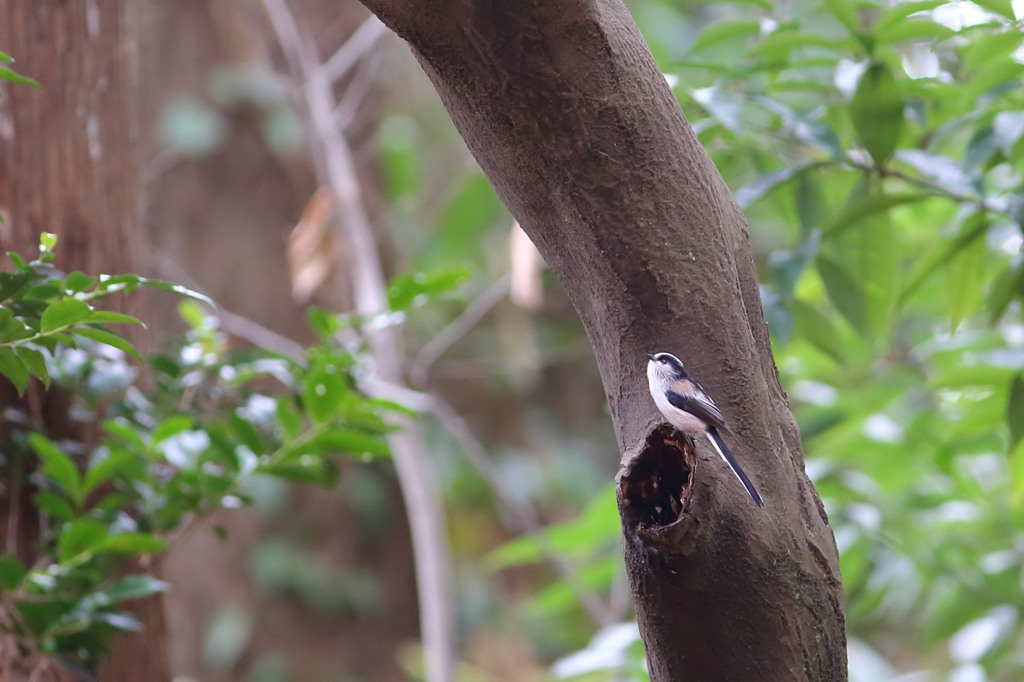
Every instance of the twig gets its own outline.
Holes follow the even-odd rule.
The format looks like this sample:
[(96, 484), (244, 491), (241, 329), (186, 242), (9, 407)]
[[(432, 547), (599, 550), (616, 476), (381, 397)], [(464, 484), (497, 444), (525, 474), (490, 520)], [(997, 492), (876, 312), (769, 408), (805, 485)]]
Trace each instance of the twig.
[[(368, 316), (387, 308), (386, 283), (375, 241), (364, 207), (349, 147), (334, 122), (335, 103), (330, 80), (312, 50), (310, 42), (303, 40), (285, 0), (261, 0), (294, 75), (303, 85), (305, 106), (316, 139), (309, 139), (310, 147), (323, 147), (324, 167), (318, 169), (322, 183), (333, 191), (337, 209), (335, 224), (348, 251), (357, 313)], [(420, 606), (420, 620), (428, 682), (451, 682), (454, 678), (454, 640), (449, 588), (448, 550), (442, 506), (418, 431), (412, 421), (407, 421), (389, 440), (410, 526)], [(385, 381), (395, 385), (402, 384), (402, 360), (394, 328), (374, 329), (364, 325), (364, 333), (375, 362), (378, 375)]]
[[(250, 319), (228, 311), (218, 304), (215, 313), (225, 331), (232, 335), (250, 342), (255, 345), (287, 356), (299, 364), (304, 364), (304, 350), (301, 344), (264, 327)], [(157, 252), (154, 264), (161, 276), (176, 281), (202, 293), (206, 293), (201, 285), (193, 278), (176, 262), (165, 253)]]
[(377, 41), (387, 33), (387, 29), (381, 21), (375, 16), (370, 16), (319, 69), (328, 81), (333, 82), (344, 76), (369, 50)]
[(520, 531), (533, 535), (540, 549), (573, 592), (595, 624), (602, 627), (616, 621), (616, 616), (600, 597), (586, 586), (576, 568), (559, 553), (551, 543), (546, 530), (532, 507), (520, 501), (493, 469), (481, 443), (471, 431), (468, 425), (449, 403), (437, 394), (432, 394), (433, 412), (444, 427), (455, 438), (478, 473), (490, 486)]
[(462, 313), (423, 346), (413, 362), (410, 371), (410, 377), (414, 385), (422, 386), (426, 385), (431, 367), (437, 360), (484, 318), (491, 309), (507, 296), (510, 284), (510, 275), (507, 273), (490, 285), (465, 308)]

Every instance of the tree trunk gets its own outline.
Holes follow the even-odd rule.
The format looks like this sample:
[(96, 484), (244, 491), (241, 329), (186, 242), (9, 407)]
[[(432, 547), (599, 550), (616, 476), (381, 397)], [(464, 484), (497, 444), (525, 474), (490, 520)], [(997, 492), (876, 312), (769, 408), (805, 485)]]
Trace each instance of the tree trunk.
[[(33, 255), (41, 230), (59, 235), (57, 266), (66, 271), (80, 269), (90, 274), (133, 271), (140, 221), (140, 193), (135, 110), (135, 53), (132, 41), (132, 23), (127, 0), (92, 0), (88, 2), (0, 0), (0, 49), (16, 57), (19, 71), (38, 80), (41, 89), (7, 83), (0, 113), (0, 203), (8, 219), (0, 227), (0, 250), (14, 250)], [(109, 662), (99, 672), (102, 681), (169, 680), (161, 599), (155, 598), (138, 602), (133, 610), (143, 624), (145, 634), (117, 637)], [(49, 434), (82, 435), (66, 416), (66, 398), (53, 391), (38, 397), (43, 403), (44, 426)], [(19, 514), (27, 521), (35, 512), (26, 491)], [(22, 542), (18, 547), (24, 552), (31, 546)], [(3, 513), (11, 512), (8, 500)]]
[[(623, 459), (619, 492), (627, 567), (653, 680), (831, 681), (846, 680), (845, 634), (837, 551), (821, 502), (805, 473), (798, 429), (778, 380), (762, 310), (745, 219), (684, 117), (621, 0), (459, 1), (363, 0), (387, 25), (409, 42), (469, 147), (507, 205), (561, 279), (585, 325), (599, 365)], [(665, 427), (647, 391), (645, 372), (648, 351), (677, 353), (715, 398), (735, 432), (729, 443), (766, 500), (763, 510), (754, 506), (729, 472), (703, 444), (697, 448)]]

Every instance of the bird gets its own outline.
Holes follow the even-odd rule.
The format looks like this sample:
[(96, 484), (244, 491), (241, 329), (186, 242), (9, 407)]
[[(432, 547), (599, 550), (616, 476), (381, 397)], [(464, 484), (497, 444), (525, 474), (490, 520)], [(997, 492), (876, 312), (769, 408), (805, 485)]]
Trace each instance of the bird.
[(698, 382), (690, 377), (679, 359), (670, 353), (660, 352), (648, 355), (647, 373), (650, 392), (659, 410), (669, 423), (678, 430), (693, 435), (706, 435), (714, 448), (729, 467), (758, 507), (764, 506), (762, 498), (736, 460), (720, 435), (720, 431), (731, 433), (722, 413), (711, 398)]

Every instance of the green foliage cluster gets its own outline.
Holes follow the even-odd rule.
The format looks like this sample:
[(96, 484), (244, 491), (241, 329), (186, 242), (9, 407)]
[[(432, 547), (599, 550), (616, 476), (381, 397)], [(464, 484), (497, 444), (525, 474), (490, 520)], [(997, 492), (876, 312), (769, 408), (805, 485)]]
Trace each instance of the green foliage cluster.
[[(335, 454), (343, 453), (362, 462), (390, 456), (386, 438), (394, 417), (411, 413), (391, 401), (366, 396), (357, 386), (361, 353), (351, 319), (314, 309), (309, 317), (321, 340), (296, 359), (258, 349), (231, 352), (216, 320), (193, 301), (180, 304), (183, 319), (191, 326), (184, 346), (154, 356), (148, 366), (155, 389), (144, 392), (134, 385), (137, 373), (125, 359), (139, 354), (106, 325), (137, 321), (128, 316), (94, 309), (92, 303), (116, 292), (130, 293), (137, 285), (147, 285), (206, 300), (181, 287), (132, 275), (88, 277), (80, 273), (61, 274), (52, 266), (55, 237), (43, 234), (38, 259), (25, 263), (17, 254), (9, 254), (17, 270), (0, 274), (2, 374), (22, 392), (32, 376), (74, 394), (77, 421), (99, 422), (102, 433), (97, 442), (47, 438), (28, 410), (7, 408), (5, 441), (0, 444), (11, 485), (26, 487), (42, 515), (41, 539), (34, 547), (0, 557), (0, 629), (27, 649), (92, 663), (103, 653), (114, 630), (139, 628), (137, 622), (120, 604), (167, 589), (165, 584), (143, 571), (124, 575), (126, 568), (142, 569), (147, 563), (130, 560), (161, 552), (205, 513), (250, 502), (249, 488), (261, 477), (333, 486), (340, 476)], [(454, 272), (398, 278), (391, 289), (391, 317), (460, 283), (463, 274)], [(17, 480), (33, 453), (38, 456), (39, 467), (25, 479)]]

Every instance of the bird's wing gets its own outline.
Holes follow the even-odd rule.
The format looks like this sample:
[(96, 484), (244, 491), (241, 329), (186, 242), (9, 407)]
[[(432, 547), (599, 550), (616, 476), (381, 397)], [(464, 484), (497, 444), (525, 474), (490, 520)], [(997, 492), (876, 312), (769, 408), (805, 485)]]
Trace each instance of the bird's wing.
[(694, 392), (685, 390), (693, 386), (687, 381), (687, 386), (679, 387), (683, 390), (672, 390), (667, 392), (668, 402), (675, 407), (699, 418), (709, 425), (724, 431), (729, 431), (722, 413), (709, 396), (702, 391)]

